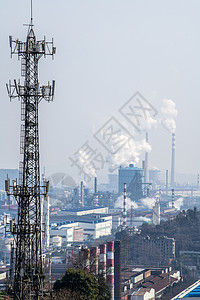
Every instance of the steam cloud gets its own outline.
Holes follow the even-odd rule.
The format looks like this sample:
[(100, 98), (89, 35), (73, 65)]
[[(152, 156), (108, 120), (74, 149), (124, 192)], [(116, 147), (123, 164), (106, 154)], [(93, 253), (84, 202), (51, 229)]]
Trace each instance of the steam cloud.
[(183, 201), (185, 200), (181, 197), (177, 199), (174, 203), (175, 208), (178, 210), (180, 210), (181, 206), (183, 206)]
[(141, 199), (141, 201), (142, 205), (149, 208), (150, 209), (152, 209), (155, 204), (156, 200), (155, 198), (143, 198), (145, 199)]
[(94, 177), (98, 176), (96, 174), (96, 170), (93, 165), (92, 165), (90, 161), (90, 157), (89, 154), (88, 154), (84, 151), (83, 150), (79, 150), (77, 154), (76, 153), (76, 158), (79, 165), (82, 169), (84, 173), (88, 175), (89, 176)]
[(152, 148), (151, 148), (150, 144), (145, 141), (145, 139), (144, 139), (140, 141), (136, 141), (133, 139), (131, 139), (115, 154), (109, 156), (108, 159), (108, 160), (110, 163), (109, 171), (112, 172), (117, 168), (120, 166), (124, 167), (128, 165), (131, 162), (138, 163), (140, 160), (140, 156), (144, 151), (146, 152), (150, 152)]
[[(126, 200), (126, 204), (127, 210), (131, 209), (131, 206), (133, 206), (133, 209), (137, 209), (138, 207), (137, 203), (133, 201), (131, 201), (131, 199), (127, 197)], [(115, 203), (115, 208), (123, 208), (124, 199), (123, 195), (122, 195), (118, 197), (116, 202)]]
[(171, 133), (174, 133), (176, 129), (176, 124), (175, 119), (177, 116), (178, 112), (176, 108), (176, 105), (174, 101), (170, 99), (167, 99), (163, 100), (163, 107), (161, 108), (162, 118), (162, 123), (165, 128)]

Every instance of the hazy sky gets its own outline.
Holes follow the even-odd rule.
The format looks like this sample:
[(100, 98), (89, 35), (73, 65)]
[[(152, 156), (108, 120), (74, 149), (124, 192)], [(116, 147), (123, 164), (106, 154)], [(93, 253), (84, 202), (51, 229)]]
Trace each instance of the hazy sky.
[[(200, 173), (200, 162), (199, 158), (200, 146), (199, 132), (200, 98), (200, 0), (194, 0), (85, 0), (41, 0), (33, 0), (34, 24), (34, 30), (39, 40), (45, 35), (47, 40), (53, 37), (57, 48), (57, 53), (53, 61), (49, 58), (41, 59), (39, 75), (41, 84), (45, 84), (49, 80), (56, 79), (56, 95), (53, 103), (40, 103), (40, 133), (41, 167), (45, 166), (47, 175), (60, 171), (70, 174), (77, 180), (77, 171), (75, 167), (71, 168), (69, 158), (87, 141), (96, 149), (106, 156), (106, 152), (100, 144), (94, 139), (93, 134), (112, 116), (120, 120), (119, 108), (138, 90), (159, 112), (164, 98), (171, 99), (176, 102), (178, 112), (176, 138), (176, 172), (193, 173)], [(0, 168), (18, 168), (18, 163), (20, 159), (19, 150), (20, 118), (20, 103), (16, 100), (10, 103), (6, 91), (5, 84), (9, 79), (20, 78), (20, 63), (15, 56), (11, 60), (8, 39), (9, 34), (24, 41), (28, 28), (22, 25), (30, 22), (30, 0), (0, 0), (1, 65), (0, 78), (1, 110), (0, 151)], [(171, 135), (162, 127), (149, 131), (149, 138), (152, 149), (149, 158), (150, 166), (156, 166), (162, 170), (170, 169), (171, 145)], [(143, 132), (139, 138), (145, 137)], [(106, 167), (101, 173), (106, 173)]]

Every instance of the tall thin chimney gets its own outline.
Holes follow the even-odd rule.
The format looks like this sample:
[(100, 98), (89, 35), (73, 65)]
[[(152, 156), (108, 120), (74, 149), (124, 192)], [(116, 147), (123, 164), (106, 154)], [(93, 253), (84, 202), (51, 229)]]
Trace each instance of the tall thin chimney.
[(84, 188), (83, 181), (81, 181), (81, 206), (84, 207)]
[(97, 177), (95, 177), (94, 180), (94, 194), (97, 194)]
[(166, 170), (166, 195), (168, 195), (168, 170)]
[[(145, 183), (149, 182), (148, 166), (148, 153), (146, 150), (145, 155), (145, 164), (144, 177), (144, 181)], [(146, 143), (148, 143), (148, 132), (146, 132)]]
[(106, 244), (101, 244), (100, 247), (100, 254), (99, 269), (99, 273), (102, 274), (103, 274), (103, 275), (106, 279)]
[(109, 288), (111, 295), (111, 300), (114, 300), (114, 241), (111, 241), (107, 242), (107, 280)]
[(199, 173), (197, 176), (197, 192), (199, 189), (199, 181), (200, 183), (199, 177)]
[(172, 191), (172, 208), (175, 208), (174, 202), (175, 200), (175, 192), (173, 188)]
[(126, 203), (126, 183), (124, 183), (124, 198), (123, 213), (123, 227), (126, 227), (127, 225), (127, 218)]
[(171, 187), (174, 187), (175, 185), (175, 133), (172, 133), (172, 150), (171, 165)]

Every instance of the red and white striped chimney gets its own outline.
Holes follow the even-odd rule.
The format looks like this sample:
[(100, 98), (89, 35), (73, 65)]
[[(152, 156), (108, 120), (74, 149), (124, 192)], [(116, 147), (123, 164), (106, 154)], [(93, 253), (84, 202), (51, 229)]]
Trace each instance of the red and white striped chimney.
[(95, 275), (98, 275), (98, 247), (92, 247), (91, 250), (90, 260), (91, 264), (90, 268), (90, 272)]
[(107, 280), (109, 288), (111, 295), (111, 300), (114, 300), (114, 241), (111, 241), (107, 242)]
[(127, 225), (127, 217), (126, 202), (126, 183), (124, 183), (124, 198), (123, 213), (123, 227), (126, 227)]
[(106, 279), (106, 244), (102, 244), (101, 246), (100, 244), (100, 258), (99, 269), (99, 273), (103, 274)]

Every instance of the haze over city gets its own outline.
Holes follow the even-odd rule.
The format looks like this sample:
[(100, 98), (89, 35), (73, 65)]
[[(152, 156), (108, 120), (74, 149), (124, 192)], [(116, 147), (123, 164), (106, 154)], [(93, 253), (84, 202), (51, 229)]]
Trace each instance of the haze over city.
[[(118, 111), (127, 100), (138, 91), (152, 104), (158, 112), (157, 118), (161, 118), (161, 109), (164, 99), (171, 99), (175, 102), (178, 113), (176, 120), (176, 173), (194, 174), (194, 181), (200, 169), (199, 154), (198, 124), (200, 104), (199, 100), (199, 53), (200, 47), (199, 34), (200, 22), (198, 14), (200, 6), (199, 1), (113, 1), (64, 1), (60, 0), (58, 5), (53, 1), (34, 1), (33, 9), (34, 27), (37, 38), (41, 39), (45, 33), (48, 40), (53, 36), (57, 48), (56, 59), (51, 65), (47, 59), (40, 62), (40, 70), (39, 79), (41, 83), (52, 79), (56, 79), (56, 91), (54, 103), (40, 103), (40, 146), (41, 168), (45, 167), (47, 176), (57, 172), (63, 172), (71, 175), (76, 182), (81, 179), (76, 168), (71, 166), (70, 158), (87, 141), (107, 157), (107, 152), (93, 137), (96, 131), (113, 116), (124, 124), (125, 120), (120, 115)], [(30, 14), (29, 1), (21, 0), (16, 2), (12, 1), (1, 1), (0, 5), (1, 15), (1, 52), (2, 56), (0, 80), (1, 104), (1, 136), (2, 146), (0, 150), (0, 162), (1, 168), (18, 168), (19, 157), (20, 111), (20, 104), (17, 100), (9, 103), (5, 83), (12, 78), (20, 78), (20, 66), (17, 58), (10, 59), (8, 35), (24, 40), (28, 28), (22, 24), (29, 24)], [(163, 171), (170, 168), (171, 150), (171, 136), (160, 123), (156, 128), (149, 130), (149, 140), (152, 150), (149, 155), (149, 161), (150, 167), (156, 167)], [(101, 181), (106, 181), (108, 164), (98, 174)], [(134, 138), (140, 141), (145, 138), (144, 131)], [(143, 152), (137, 165), (141, 167), (144, 156)]]

